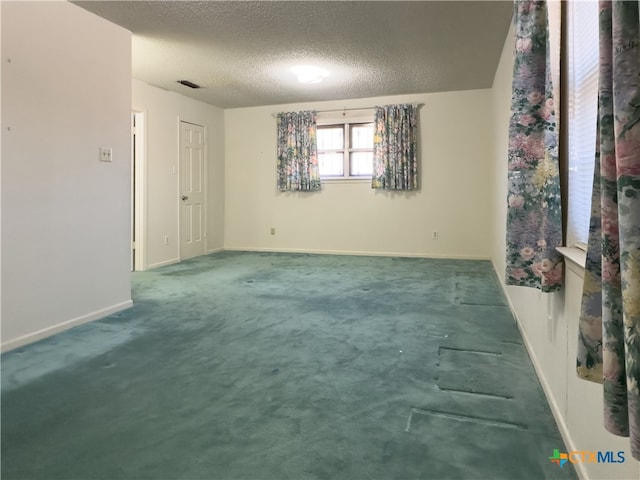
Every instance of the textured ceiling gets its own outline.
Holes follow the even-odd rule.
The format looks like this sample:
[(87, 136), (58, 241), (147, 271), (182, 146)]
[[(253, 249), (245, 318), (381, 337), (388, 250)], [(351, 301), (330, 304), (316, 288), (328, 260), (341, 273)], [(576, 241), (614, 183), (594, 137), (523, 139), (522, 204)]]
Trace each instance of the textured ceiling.
[[(133, 76), (148, 83), (224, 108), (459, 90), (491, 87), (511, 18), (512, 4), (508, 1), (410, 1), (135, 1), (73, 1), (78, 5), (133, 32)], [(315, 64), (330, 71), (330, 75), (322, 84), (301, 85), (289, 69), (298, 64)], [(203, 86), (198, 90), (192, 90), (176, 82), (183, 78)]]

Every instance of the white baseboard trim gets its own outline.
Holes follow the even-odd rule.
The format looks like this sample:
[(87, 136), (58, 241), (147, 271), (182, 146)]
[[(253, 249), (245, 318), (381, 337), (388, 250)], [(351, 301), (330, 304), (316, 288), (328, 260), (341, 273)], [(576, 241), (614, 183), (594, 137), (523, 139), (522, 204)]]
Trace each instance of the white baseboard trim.
[[(182, 262), (180, 258), (175, 258), (167, 260), (148, 265), (146, 267), (144, 270), (149, 270), (166, 266)], [(225, 250), (225, 249), (221, 247), (216, 247), (218, 248), (209, 249), (205, 251), (204, 255), (207, 255), (221, 252)]]
[(107, 316), (129, 308), (133, 305), (132, 299), (119, 303), (103, 309), (92, 312), (58, 324), (45, 328), (35, 332), (24, 335), (1, 344), (0, 351), (3, 353), (43, 339), (71, 328), (103, 318)]
[(174, 264), (181, 262), (179, 258), (174, 258), (167, 260), (163, 261), (154, 263), (155, 264), (150, 264), (146, 266), (146, 270), (154, 269), (157, 268)]
[[(565, 445), (569, 451), (574, 451), (576, 448), (564, 418), (564, 415), (559, 407), (541, 367), (532, 345), (514, 306), (503, 279), (497, 272), (496, 265), (492, 258), (491, 262), (499, 284), (507, 300), (511, 312), (515, 319), (526, 349), (534, 367), (534, 369), (539, 380), (548, 403)], [(574, 466), (578, 475), (581, 480), (589, 480), (589, 476), (583, 463), (575, 463)]]
[(223, 251), (243, 252), (241, 251), (252, 252), (275, 253), (287, 253), (308, 254), (331, 255), (356, 256), (400, 257), (415, 258), (451, 259), (468, 260), (490, 260), (490, 257), (486, 256), (461, 255), (441, 254), (432, 254), (405, 252), (390, 252), (368, 251), (332, 250), (305, 249), (269, 248), (242, 247), (225, 247)]

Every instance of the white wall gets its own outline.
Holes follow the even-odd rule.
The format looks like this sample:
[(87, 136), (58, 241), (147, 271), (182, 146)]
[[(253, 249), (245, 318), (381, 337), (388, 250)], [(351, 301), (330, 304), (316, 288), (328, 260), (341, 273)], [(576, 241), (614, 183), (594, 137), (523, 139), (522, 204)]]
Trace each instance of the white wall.
[[(143, 187), (146, 192), (145, 232), (143, 268), (151, 268), (179, 261), (179, 121), (184, 121), (204, 126), (206, 139), (207, 177), (207, 251), (211, 252), (222, 249), (224, 245), (224, 196), (225, 188), (224, 155), (225, 147), (223, 110), (187, 97), (152, 86), (138, 80), (133, 80), (133, 110), (144, 112), (146, 153), (144, 158), (146, 181)], [(168, 245), (164, 244), (164, 236), (169, 236)]]
[[(487, 120), (491, 110), (491, 90), (482, 90), (402, 96), (225, 110), (226, 182), (225, 248), (230, 249), (368, 254), (490, 258), (490, 224), (486, 214), (490, 205), (490, 182), (491, 122)], [(281, 111), (345, 109), (406, 102), (425, 103), (420, 112), (420, 190), (416, 192), (385, 192), (371, 189), (368, 182), (325, 183), (320, 193), (281, 193), (276, 189), (276, 120), (272, 114)], [(432, 231), (439, 231), (439, 240), (432, 239)], [(276, 228), (276, 235), (270, 235), (270, 227)]]
[[(73, 325), (94, 319), (130, 306), (129, 250), (130, 240), (130, 146), (131, 73), (130, 33), (68, 2), (0, 2), (2, 21), (2, 318), (1, 334), (3, 350), (27, 343)], [(99, 146), (113, 149), (113, 163), (98, 162)]]
[[(508, 286), (505, 290), (550, 404), (569, 449), (580, 451), (615, 451), (624, 450), (626, 461), (622, 464), (606, 464), (588, 463), (576, 465), (582, 478), (599, 479), (640, 479), (640, 465), (631, 457), (628, 439), (617, 437), (607, 432), (603, 426), (602, 386), (579, 379), (575, 372), (578, 325), (582, 286), (583, 267), (567, 260), (565, 286), (561, 292), (545, 295), (534, 289)], [(494, 135), (492, 207), (494, 213), (493, 224), (492, 259), (499, 277), (504, 283), (506, 241), (507, 151), (513, 64), (513, 29), (507, 38), (493, 85), (493, 113)]]

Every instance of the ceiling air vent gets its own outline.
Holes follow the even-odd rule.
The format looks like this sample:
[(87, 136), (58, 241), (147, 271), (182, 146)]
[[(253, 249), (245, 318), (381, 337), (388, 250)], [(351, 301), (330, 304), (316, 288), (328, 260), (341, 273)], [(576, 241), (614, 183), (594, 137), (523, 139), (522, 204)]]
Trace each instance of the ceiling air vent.
[(197, 89), (201, 88), (200, 85), (194, 83), (187, 80), (178, 80), (178, 83), (193, 89)]

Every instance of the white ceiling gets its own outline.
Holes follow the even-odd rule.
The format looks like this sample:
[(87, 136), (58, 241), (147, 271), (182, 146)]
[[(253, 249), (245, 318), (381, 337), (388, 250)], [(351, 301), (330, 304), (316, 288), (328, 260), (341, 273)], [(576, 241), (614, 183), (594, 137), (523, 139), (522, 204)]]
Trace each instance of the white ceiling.
[[(110, 1), (73, 1), (78, 5), (133, 32), (133, 76), (148, 83), (224, 108), (241, 107), (483, 88), (491, 86), (512, 15), (512, 3), (508, 1), (218, 1)], [(298, 64), (315, 64), (330, 71), (330, 75), (322, 84), (301, 85), (289, 69)], [(198, 91), (177, 83), (182, 78), (203, 86)]]

